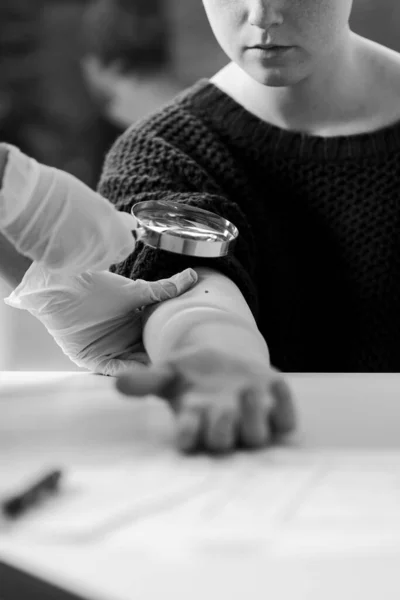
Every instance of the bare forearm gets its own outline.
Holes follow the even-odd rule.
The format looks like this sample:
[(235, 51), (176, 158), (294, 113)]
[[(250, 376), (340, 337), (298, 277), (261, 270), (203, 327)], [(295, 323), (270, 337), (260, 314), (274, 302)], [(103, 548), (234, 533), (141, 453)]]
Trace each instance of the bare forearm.
[(151, 309), (147, 309), (144, 331), (144, 344), (152, 362), (157, 363), (168, 359), (168, 355), (175, 351), (198, 346), (226, 350), (239, 356), (245, 354), (269, 361), (268, 348), (258, 329), (250, 310), (240, 291), (232, 281), (221, 275), (208, 269), (196, 269), (199, 275), (199, 282), (181, 297), (162, 303)]

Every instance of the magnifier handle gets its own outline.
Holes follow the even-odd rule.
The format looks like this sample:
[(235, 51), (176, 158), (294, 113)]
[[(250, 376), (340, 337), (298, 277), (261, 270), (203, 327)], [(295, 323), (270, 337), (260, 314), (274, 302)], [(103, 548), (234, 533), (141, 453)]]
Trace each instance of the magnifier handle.
[(146, 231), (144, 227), (133, 214), (132, 217), (132, 226), (131, 231), (136, 243), (142, 239)]

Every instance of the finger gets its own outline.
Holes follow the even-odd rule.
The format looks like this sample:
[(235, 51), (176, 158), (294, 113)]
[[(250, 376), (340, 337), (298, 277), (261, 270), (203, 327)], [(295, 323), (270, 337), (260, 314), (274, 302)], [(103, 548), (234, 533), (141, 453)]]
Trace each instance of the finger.
[(274, 403), (269, 416), (270, 426), (273, 433), (282, 435), (292, 432), (296, 426), (296, 414), (293, 397), (293, 394), (288, 384), (284, 379), (280, 378), (272, 383), (270, 386), (270, 391), (274, 399)]
[(202, 444), (202, 431), (204, 419), (204, 406), (191, 406), (182, 409), (177, 418), (177, 444), (180, 450), (186, 453), (194, 452), (194, 451), (199, 450)]
[(176, 375), (171, 369), (158, 367), (145, 367), (144, 365), (134, 364), (129, 371), (122, 374), (117, 377), (116, 386), (117, 390), (123, 394), (129, 396), (143, 396), (151, 394), (163, 397), (166, 391), (173, 383), (176, 379)]
[(249, 448), (258, 448), (264, 446), (268, 443), (270, 436), (265, 398), (263, 391), (251, 388), (243, 391), (240, 398), (241, 404), (241, 416), (239, 424), (239, 439), (242, 445)]
[(235, 446), (237, 434), (238, 416), (238, 406), (233, 403), (231, 399), (227, 399), (216, 397), (211, 404), (206, 407), (205, 411), (203, 429), (203, 438), (205, 448), (213, 452), (220, 453), (229, 451)]
[(137, 291), (141, 294), (140, 298), (142, 306), (148, 305), (154, 303), (167, 300), (178, 296), (192, 287), (196, 283), (198, 278), (197, 274), (194, 270), (189, 268), (169, 278), (151, 282), (143, 281), (141, 285), (137, 279), (136, 284), (141, 286)]

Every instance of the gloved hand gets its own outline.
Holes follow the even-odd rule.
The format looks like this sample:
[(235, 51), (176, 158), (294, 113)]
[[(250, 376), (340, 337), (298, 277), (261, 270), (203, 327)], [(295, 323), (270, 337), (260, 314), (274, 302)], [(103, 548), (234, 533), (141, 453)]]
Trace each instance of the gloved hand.
[(135, 222), (130, 214), (118, 211), (111, 203), (73, 176), (61, 170), (41, 164), (24, 154), (18, 148), (0, 142), (0, 166), (5, 167), (3, 180), (0, 184), (0, 230), (20, 253), (45, 266), (47, 270), (67, 274), (106, 270), (113, 264), (119, 263), (132, 253), (136, 243), (131, 232)]
[(41, 321), (63, 351), (75, 364), (94, 372), (112, 376), (124, 373), (133, 367), (132, 361), (147, 364), (149, 361), (142, 342), (142, 307), (178, 296), (191, 287), (197, 280), (197, 274), (193, 269), (188, 269), (168, 279), (151, 282), (140, 280), (133, 281), (124, 277), (106, 271), (85, 273), (71, 276), (51, 272), (34, 262), (26, 273), (21, 283), (4, 302), (16, 308), (25, 309)]

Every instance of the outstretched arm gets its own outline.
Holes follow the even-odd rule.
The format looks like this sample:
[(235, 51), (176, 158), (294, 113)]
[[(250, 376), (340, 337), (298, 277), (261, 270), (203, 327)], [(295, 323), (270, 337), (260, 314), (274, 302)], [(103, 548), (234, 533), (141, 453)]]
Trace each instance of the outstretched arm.
[(228, 278), (216, 271), (201, 267), (196, 269), (199, 278), (197, 285), (179, 298), (175, 298), (153, 308), (145, 308), (144, 345), (153, 364), (148, 374), (137, 372), (131, 376), (121, 376), (117, 387), (125, 394), (139, 396), (152, 393), (165, 398), (176, 412), (178, 444), (183, 451), (206, 450), (216, 452), (232, 450), (235, 446), (262, 447), (269, 441), (271, 434), (286, 434), (294, 428), (295, 416), (291, 391), (282, 375), (271, 367), (266, 343), (239, 288)]
[(146, 247), (138, 243), (134, 253), (125, 261), (115, 267), (115, 271), (127, 277), (142, 277), (150, 280), (190, 265), (199, 275), (200, 281), (180, 299), (172, 299), (153, 309), (145, 309), (144, 344), (152, 362), (149, 370), (118, 378), (118, 389), (128, 395), (139, 396), (154, 394), (166, 399), (176, 412), (178, 444), (185, 451), (204, 449), (211, 451), (225, 451), (233, 449), (237, 444), (253, 447), (264, 446), (272, 432), (286, 432), (294, 427), (294, 415), (290, 392), (281, 374), (271, 367), (267, 345), (256, 324), (257, 306), (257, 290), (255, 279), (257, 257), (252, 231), (244, 213), (231, 194), (227, 194), (218, 184), (218, 168), (226, 169), (226, 161), (222, 167), (214, 163), (215, 171), (203, 167), (202, 162), (207, 153), (207, 138), (197, 135), (192, 138), (186, 128), (181, 148), (178, 139), (165, 139), (145, 130), (129, 130), (118, 141), (108, 156), (99, 190), (121, 210), (128, 211), (135, 202), (163, 199), (198, 207), (215, 212), (234, 223), (239, 229), (240, 236), (233, 255), (216, 259), (200, 259), (196, 257), (184, 257)]

